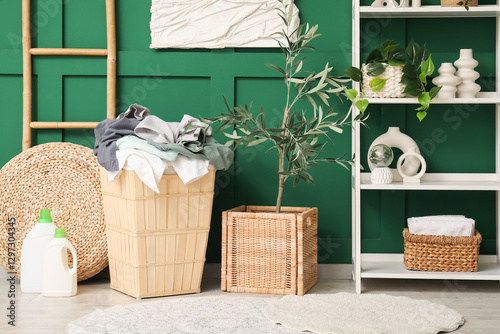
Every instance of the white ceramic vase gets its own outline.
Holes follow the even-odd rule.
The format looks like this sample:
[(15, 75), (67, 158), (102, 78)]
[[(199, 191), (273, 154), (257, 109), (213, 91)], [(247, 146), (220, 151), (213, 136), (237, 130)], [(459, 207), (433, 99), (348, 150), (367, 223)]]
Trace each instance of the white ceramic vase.
[[(395, 147), (399, 149), (404, 153), (408, 152), (412, 147), (416, 153), (420, 153), (417, 143), (412, 138), (405, 134), (400, 132), (399, 127), (389, 127), (388, 131), (375, 139), (372, 143), (368, 151), (368, 155), (367, 159), (370, 170), (372, 171), (377, 167), (370, 162), (369, 153), (376, 144), (384, 144), (390, 147)], [(405, 175), (413, 175), (417, 174), (420, 164), (419, 159), (413, 156), (408, 156), (405, 160), (401, 167)], [(404, 181), (397, 169), (390, 169), (393, 176), (393, 181)]]
[(478, 66), (478, 61), (473, 58), (472, 53), (472, 49), (460, 49), (460, 58), (453, 63), (458, 69), (456, 75), (462, 79), (462, 83), (457, 87), (457, 97), (462, 98), (475, 98), (477, 93), (480, 91), (480, 86), (474, 82), (480, 77), (478, 72), (473, 69)]
[(437, 86), (442, 86), (442, 87), (437, 96), (439, 98), (456, 98), (457, 86), (462, 82), (462, 78), (455, 75), (456, 71), (452, 63), (442, 63), (438, 71), (441, 74), (432, 80), (432, 83)]
[[(397, 169), (403, 179), (403, 183), (420, 183), (420, 178), (425, 174), (426, 170), (426, 163), (423, 157), (413, 148), (409, 148), (407, 152), (400, 156), (397, 163)], [(409, 157), (418, 159), (421, 165), (420, 172), (412, 174), (408, 174), (404, 171), (402, 167), (405, 160), (411, 158)]]
[(412, 7), (421, 7), (421, 0), (412, 0)]
[(390, 168), (386, 167), (376, 167), (375, 169), (371, 171), (371, 183), (374, 184), (389, 184), (391, 183), (393, 179), (393, 175)]

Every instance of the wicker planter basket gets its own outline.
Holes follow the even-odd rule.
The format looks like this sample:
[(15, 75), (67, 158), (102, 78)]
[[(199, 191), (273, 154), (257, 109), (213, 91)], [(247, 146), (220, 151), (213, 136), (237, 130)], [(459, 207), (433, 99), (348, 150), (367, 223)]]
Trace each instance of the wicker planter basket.
[(403, 232), (404, 242), (404, 263), (406, 268), (411, 270), (430, 271), (467, 272), (476, 272), (478, 269), (478, 260), (479, 248), (482, 238), (477, 229), (474, 236), (466, 237), (436, 236), (411, 234), (406, 227)]
[(211, 218), (215, 173), (213, 169), (201, 179), (185, 186), (177, 175), (163, 175), (159, 185), (160, 194), (156, 194), (144, 184), (133, 171), (123, 171), (119, 178), (113, 182), (109, 182), (105, 169), (101, 168), (101, 175), (105, 215), (111, 285), (112, 288), (137, 298), (161, 296), (199, 292), (203, 270)]
[(241, 206), (223, 213), (222, 222), (222, 269), (221, 286), (223, 291), (280, 294), (293, 294), (302, 295), (317, 283), (317, 208), (283, 207), (280, 214), (275, 213), (275, 207), (248, 206)]
[[(460, 2), (460, 0), (441, 0), (441, 7), (464, 7), (464, 4), (460, 5), (458, 5), (458, 2)], [(478, 5), (478, 0), (469, 0), (468, 6), (471, 7), (479, 6)], [(464, 0), (463, 2), (465, 2)]]
[[(405, 85), (401, 83), (401, 81), (403, 74), (403, 66), (392, 66), (388, 65), (385, 71), (381, 75), (374, 77), (368, 75), (365, 66), (362, 67), (363, 75), (362, 83), (363, 87), (363, 92), (367, 98), (394, 98), (405, 97), (404, 91), (405, 89)], [(388, 79), (383, 87), (380, 91), (376, 92), (372, 91), (369, 85), (370, 81), (376, 78)]]

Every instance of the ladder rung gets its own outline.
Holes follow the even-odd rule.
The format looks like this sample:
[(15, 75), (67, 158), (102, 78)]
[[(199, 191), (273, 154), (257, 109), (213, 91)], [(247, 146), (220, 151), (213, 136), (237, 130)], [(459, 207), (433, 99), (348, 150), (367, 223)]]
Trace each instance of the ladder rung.
[(34, 129), (67, 129), (71, 128), (74, 129), (91, 128), (95, 128), (99, 122), (31, 122), (30, 127)]
[(108, 56), (108, 49), (83, 49), (61, 48), (30, 48), (30, 55), (72, 55), (95, 56)]

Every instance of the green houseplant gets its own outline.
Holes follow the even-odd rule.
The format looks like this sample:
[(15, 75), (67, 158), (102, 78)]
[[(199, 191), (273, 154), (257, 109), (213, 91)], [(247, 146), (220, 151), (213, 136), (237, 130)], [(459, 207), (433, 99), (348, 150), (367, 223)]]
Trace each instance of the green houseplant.
[[(317, 25), (311, 27), (307, 24), (301, 26), (295, 31), (289, 34), (285, 31), (276, 33), (285, 39), (285, 44), (278, 40), (285, 57), (285, 66), (281, 67), (273, 64), (265, 64), (269, 67), (279, 72), (283, 76), (286, 87), (286, 95), (282, 121), (279, 127), (269, 127), (266, 123), (264, 111), (262, 107), (257, 117), (252, 114), (250, 105), (231, 108), (225, 100), (228, 112), (214, 118), (204, 118), (208, 123), (220, 122), (221, 124), (217, 131), (230, 130), (224, 134), (229, 138), (227, 145), (249, 147), (269, 141), (278, 154), (279, 164), (278, 168), (279, 180), (278, 194), (276, 204), (276, 212), (280, 212), (285, 182), (290, 178), (294, 179), (294, 186), (301, 181), (314, 182), (308, 170), (322, 162), (331, 162), (340, 164), (347, 168), (347, 164), (351, 164), (352, 160), (343, 157), (333, 158), (323, 158), (319, 157), (326, 143), (319, 140), (323, 136), (330, 140), (329, 133), (343, 133), (342, 127), (351, 123), (350, 116), (352, 109), (352, 104), (347, 115), (340, 116), (330, 107), (329, 100), (332, 94), (346, 97), (355, 104), (361, 112), (354, 121), (362, 121), (365, 117), (364, 112), (368, 104), (366, 100), (359, 98), (357, 92), (343, 85), (351, 80), (333, 77), (331, 73), (333, 68), (327, 63), (323, 70), (318, 73), (302, 70), (306, 59), (300, 55), (303, 50), (315, 50), (309, 43), (318, 36), (317, 31)], [(299, 112), (293, 109), (299, 100), (306, 100), (311, 104), (312, 110)], [(292, 13), (281, 11), (280, 15), (288, 28)]]
[[(301, 56), (302, 51), (315, 49), (308, 43), (319, 36), (317, 32), (318, 26), (302, 25), (290, 34), (288, 29), (278, 34), (283, 42), (278, 41), (285, 57), (284, 66), (266, 64), (281, 74), (286, 88), (282, 118), (279, 124), (267, 124), (263, 108), (254, 116), (248, 105), (233, 108), (226, 102), (227, 112), (218, 117), (203, 120), (211, 123), (220, 122), (219, 130), (229, 138), (227, 144), (236, 147), (248, 147), (269, 142), (272, 150), (278, 154), (278, 189), (276, 206), (242, 206), (222, 212), (221, 289), (228, 291), (302, 295), (317, 282), (317, 208), (301, 207), (282, 207), (283, 191), (287, 180), (293, 179), (295, 185), (302, 181), (313, 182), (309, 169), (323, 162), (339, 163), (345, 167), (353, 161), (342, 157), (326, 158), (319, 157), (332, 134), (343, 132), (342, 127), (351, 123), (352, 104), (356, 104), (361, 112), (366, 109), (367, 101), (359, 98), (357, 92), (345, 86), (349, 79), (339, 79), (332, 75), (332, 67), (328, 64), (318, 73), (304, 70), (305, 58)], [(334, 112), (329, 103), (331, 95), (343, 96), (352, 102), (348, 111), (344, 116)], [(293, 3), (284, 0), (285, 5), (279, 14), (289, 29), (293, 13)], [(308, 111), (297, 111), (297, 102), (302, 100), (311, 105)], [(366, 115), (362, 112), (355, 117), (354, 121), (363, 121)]]
[[(376, 48), (370, 52), (362, 68), (350, 67), (343, 73), (354, 81), (361, 82), (361, 96), (363, 96), (363, 91), (368, 89), (372, 92), (380, 92), (391, 78), (383, 75), (391, 68), (401, 68), (401, 76), (400, 83), (405, 90), (401, 89), (401, 93), (407, 95), (417, 97), (421, 106), (417, 108), (417, 116), (420, 121), (424, 119), (430, 106), (430, 101), (436, 96), (441, 87), (434, 87), (428, 92), (426, 87), (427, 83), (427, 77), (433, 74), (435, 68), (430, 53), (425, 45), (422, 47), (412, 40), (405, 49), (399, 48), (394, 41), (390, 40), (385, 42), (380, 48)], [(364, 76), (370, 78), (367, 86), (365, 82)]]

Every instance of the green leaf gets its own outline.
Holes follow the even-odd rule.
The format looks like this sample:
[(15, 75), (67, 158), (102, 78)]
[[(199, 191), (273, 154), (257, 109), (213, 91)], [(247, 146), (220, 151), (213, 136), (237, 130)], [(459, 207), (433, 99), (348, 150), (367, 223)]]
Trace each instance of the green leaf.
[(256, 140), (255, 140), (249, 143), (248, 146), (249, 147), (257, 145), (266, 141), (268, 139), (266, 138), (261, 138)]
[(433, 64), (432, 60), (430, 55), (423, 63), (421, 69), (421, 74), (425, 74), (423, 75), (428, 76), (432, 75), (435, 69), (434, 66), (434, 62)]
[(404, 75), (406, 75), (410, 80), (412, 79), (416, 79), (418, 76), (417, 71), (416, 73), (415, 67), (411, 64), (408, 63), (404, 65), (403, 70)]
[(427, 113), (426, 111), (420, 111), (416, 114), (418, 115), (416, 115), (420, 122), (426, 117)]
[(382, 63), (381, 63), (376, 62), (366, 65), (367, 74), (370, 76), (376, 77), (377, 76), (383, 73), (384, 73), (385, 69), (386, 69), (386, 65)]
[(392, 52), (396, 50), (397, 46), (397, 44), (392, 40), (388, 41), (386, 41), (382, 46), (382, 51), (385, 56), (386, 54), (386, 57)]
[(419, 78), (421, 82), (425, 85), (427, 84), (427, 78), (426, 73), (422, 72), (421, 74), (420, 72)]
[(266, 128), (265, 115), (263, 108), (261, 107), (259, 115), (261, 122), (261, 124), (264, 130)]
[(284, 75), (286, 75), (286, 72), (281, 68), (273, 64), (266, 64), (266, 66), (275, 70), (283, 74)]
[(383, 89), (388, 79), (385, 79), (377, 78), (370, 81), (369, 85), (372, 91), (377, 92)]
[(406, 94), (417, 97), (421, 95), (422, 91), (420, 87), (419, 86), (415, 86), (407, 85), (404, 90), (403, 93)]
[(439, 87), (435, 87), (431, 88), (430, 93), (429, 92), (430, 98), (431, 100), (435, 98), (440, 90), (441, 90), (442, 87), (440, 85)]
[(303, 64), (303, 60), (301, 60), (298, 64), (294, 74), (295, 74), (299, 73), (302, 68)]
[(394, 59), (390, 59), (388, 62), (389, 65), (394, 66), (401, 66), (406, 64), (407, 63), (403, 60)]
[(345, 70), (343, 74), (345, 75), (354, 81), (359, 82), (361, 81), (361, 78), (362, 74), (361, 70), (355, 67), (351, 66)]
[(233, 134), (225, 133), (223, 134), (226, 136), (232, 139), (241, 139), (242, 137), (236, 134), (236, 132), (235, 130)]
[(345, 89), (346, 94), (347, 96), (350, 100), (354, 100), (357, 97), (358, 93), (355, 89)]
[(417, 55), (418, 54), (422, 51), (421, 50), (420, 46), (416, 43), (415, 43), (413, 39), (412, 39), (410, 43), (408, 45), (406, 49), (406, 52), (409, 59), (412, 63), (416, 63), (415, 59)]
[(367, 108), (369, 104), (369, 101), (365, 99), (360, 100), (356, 101), (355, 105), (358, 110), (362, 113), (364, 113)]
[(340, 128), (336, 126), (332, 125), (330, 125), (329, 128), (334, 131), (338, 133), (343, 133), (343, 129)]
[(379, 48), (377, 48), (372, 51), (371, 52), (368, 56), (365, 62), (367, 64), (369, 64), (375, 61), (382, 60), (383, 58), (382, 54)]
[(418, 101), (423, 107), (428, 109), (430, 105), (430, 99), (431, 101), (430, 95), (427, 91), (419, 96), (418, 97)]
[(292, 78), (287, 79), (289, 80), (289, 82), (300, 84), (304, 84), (305, 82), (305, 80), (304, 79)]
[(312, 106), (313, 106), (314, 110), (318, 110), (316, 109), (318, 108), (316, 103), (312, 97), (310, 95), (306, 94), (306, 98), (308, 99)]

